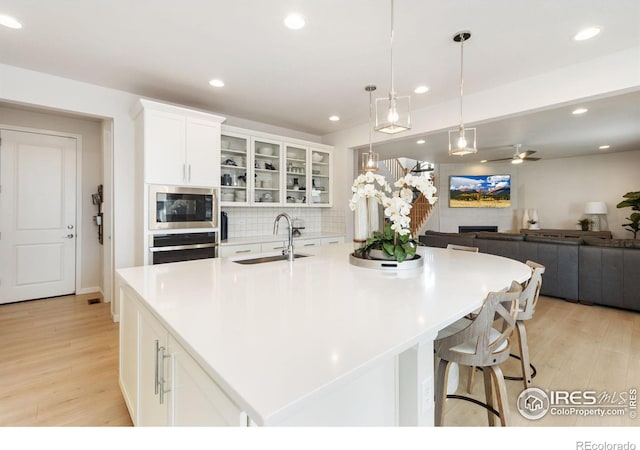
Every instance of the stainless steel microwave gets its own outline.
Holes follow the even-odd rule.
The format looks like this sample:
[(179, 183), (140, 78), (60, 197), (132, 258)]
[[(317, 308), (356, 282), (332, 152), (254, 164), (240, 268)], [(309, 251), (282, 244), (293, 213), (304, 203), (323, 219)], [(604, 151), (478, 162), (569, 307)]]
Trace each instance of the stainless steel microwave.
[(218, 211), (217, 190), (213, 188), (198, 188), (171, 186), (149, 185), (149, 229), (153, 230), (164, 229), (203, 228), (218, 228)]

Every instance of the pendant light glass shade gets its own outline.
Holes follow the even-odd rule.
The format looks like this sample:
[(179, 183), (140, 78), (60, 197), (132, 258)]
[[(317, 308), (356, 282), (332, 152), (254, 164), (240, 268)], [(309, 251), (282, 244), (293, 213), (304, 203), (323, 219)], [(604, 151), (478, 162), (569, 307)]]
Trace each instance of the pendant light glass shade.
[(410, 96), (397, 96), (394, 87), (393, 47), (394, 33), (394, 1), (391, 0), (391, 16), (390, 55), (391, 87), (388, 98), (380, 98), (376, 99), (376, 121), (375, 130), (384, 133), (393, 134), (411, 129), (410, 108)]
[(460, 42), (460, 124), (457, 130), (449, 130), (449, 155), (454, 156), (462, 156), (477, 153), (476, 132), (476, 128), (465, 128), (463, 120), (463, 97), (464, 89), (463, 66), (463, 54), (464, 42), (470, 40), (471, 33), (467, 31), (463, 31), (455, 34), (453, 38), (454, 42)]
[(361, 156), (361, 170), (363, 173), (377, 171), (379, 168), (379, 154), (374, 152), (372, 148), (372, 92), (377, 89), (375, 85), (365, 85), (365, 91), (369, 92), (369, 148), (368, 152), (362, 153)]

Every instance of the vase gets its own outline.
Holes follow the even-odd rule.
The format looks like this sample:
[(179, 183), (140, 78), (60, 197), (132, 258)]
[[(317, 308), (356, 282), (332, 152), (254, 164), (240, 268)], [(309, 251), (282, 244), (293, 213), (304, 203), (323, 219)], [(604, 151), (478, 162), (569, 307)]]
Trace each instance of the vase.
[(373, 236), (373, 232), (380, 231), (380, 221), (379, 204), (375, 198), (363, 198), (359, 198), (355, 211), (354, 220), (354, 241), (364, 243), (369, 238)]
[(525, 209), (523, 214), (522, 223), (522, 228), (524, 229), (528, 228), (529, 224), (529, 217), (528, 210)]
[(365, 242), (369, 234), (368, 230), (369, 222), (368, 217), (368, 213), (367, 198), (359, 198), (354, 213), (354, 242)]

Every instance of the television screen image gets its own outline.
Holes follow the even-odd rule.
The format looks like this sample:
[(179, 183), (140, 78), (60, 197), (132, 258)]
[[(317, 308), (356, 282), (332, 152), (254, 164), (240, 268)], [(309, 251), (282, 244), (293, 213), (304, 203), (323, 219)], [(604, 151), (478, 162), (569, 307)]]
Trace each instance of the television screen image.
[(460, 176), (450, 176), (449, 206), (453, 208), (507, 208), (511, 206), (510, 199), (510, 175), (460, 175)]

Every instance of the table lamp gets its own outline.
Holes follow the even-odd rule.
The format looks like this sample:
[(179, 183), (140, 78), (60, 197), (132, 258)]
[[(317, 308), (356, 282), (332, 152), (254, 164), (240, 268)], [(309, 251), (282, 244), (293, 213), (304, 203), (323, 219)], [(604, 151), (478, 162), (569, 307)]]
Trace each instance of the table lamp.
[(600, 216), (608, 214), (608, 210), (606, 204), (600, 201), (594, 202), (588, 202), (585, 207), (584, 214), (592, 216), (592, 231), (601, 231)]

